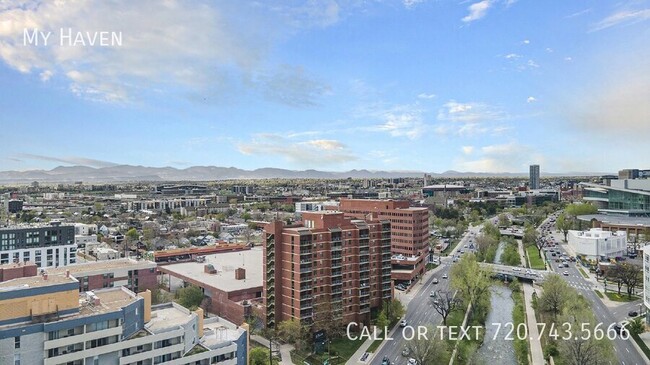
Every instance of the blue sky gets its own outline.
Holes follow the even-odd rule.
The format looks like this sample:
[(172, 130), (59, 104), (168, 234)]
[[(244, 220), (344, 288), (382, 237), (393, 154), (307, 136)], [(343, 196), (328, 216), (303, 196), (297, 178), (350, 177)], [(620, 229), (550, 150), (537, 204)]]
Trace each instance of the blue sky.
[[(501, 172), (526, 172), (528, 164), (539, 163), (546, 172), (605, 171), (650, 167), (650, 1), (610, 1), (453, 0), (241, 1), (126, 1), (65, 3), (20, 0), (0, 2), (0, 170), (50, 169), (60, 165), (108, 166), (114, 164), (185, 167), (196, 165), (233, 166), (248, 169), (271, 167), (341, 171), (348, 169)], [(123, 44), (110, 46), (60, 44), (60, 29), (76, 32), (121, 32)], [(35, 29), (54, 32), (49, 45), (24, 44), (24, 32)]]

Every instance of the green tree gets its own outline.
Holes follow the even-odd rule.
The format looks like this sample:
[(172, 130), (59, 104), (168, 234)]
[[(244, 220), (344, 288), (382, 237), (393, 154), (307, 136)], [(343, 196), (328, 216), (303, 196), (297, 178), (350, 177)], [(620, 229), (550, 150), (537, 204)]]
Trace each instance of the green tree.
[(293, 344), (296, 349), (305, 349), (307, 344), (308, 344), (307, 339), (309, 339), (310, 330), (308, 326), (301, 324), (299, 320), (295, 319), (279, 322), (277, 329), (277, 336), (282, 342)]
[(626, 327), (627, 330), (633, 335), (638, 335), (644, 332), (645, 330), (645, 326), (641, 317), (637, 317), (630, 321)]
[(376, 326), (383, 330), (383, 329), (388, 327), (390, 324), (388, 320), (386, 312), (382, 310), (378, 315), (377, 319), (376, 320)]
[(415, 336), (411, 341), (406, 341), (410, 354), (409, 356), (415, 359), (418, 364), (441, 364), (444, 360), (448, 359), (449, 353), (448, 342), (437, 339), (434, 336), (436, 332), (433, 327), (427, 327), (427, 336)]
[[(255, 347), (250, 350), (250, 365), (269, 365), (269, 349), (261, 347)], [(277, 364), (277, 360), (273, 359), (273, 364)]]
[(192, 311), (197, 309), (201, 304), (204, 298), (204, 294), (202, 289), (197, 286), (191, 285), (184, 288), (177, 290), (176, 295), (176, 302)]
[[(592, 336), (576, 336), (576, 338), (560, 341), (558, 349), (562, 358), (567, 364), (576, 365), (602, 365), (614, 363), (615, 358), (610, 340), (605, 337), (599, 340)], [(562, 316), (560, 323), (569, 323), (572, 328), (579, 328), (593, 334), (595, 331), (598, 322), (584, 299), (580, 297), (574, 291), (571, 303), (581, 302), (579, 305), (574, 305), (572, 309)], [(557, 330), (563, 335), (562, 330)]]
[(564, 242), (567, 242), (567, 238), (568, 232), (571, 228), (571, 226), (572, 226), (570, 221), (565, 213), (561, 213), (558, 217), (556, 221), (556, 225), (559, 230), (564, 234)]
[(383, 302), (383, 306), (382, 311), (385, 311), (388, 320), (390, 324), (396, 323), (400, 319), (405, 315), (405, 309), (403, 305), (399, 300), (395, 299), (391, 299), (391, 300)]
[(570, 286), (557, 274), (549, 274), (542, 285), (543, 289), (543, 292), (538, 302), (541, 310), (552, 314), (555, 319), (562, 313), (571, 296)]
[(490, 280), (491, 272), (487, 269), (481, 267), (473, 254), (469, 253), (464, 255), (456, 265), (452, 266), (451, 273), (451, 286), (459, 291), (462, 299), (467, 303), (472, 305), (472, 312), (476, 312), (479, 303), (489, 299), (490, 292), (489, 291), (492, 281)]
[(247, 212), (246, 212), (242, 214), (241, 218), (245, 220), (243, 221), (247, 221), (246, 222), (252, 218), (251, 214)]

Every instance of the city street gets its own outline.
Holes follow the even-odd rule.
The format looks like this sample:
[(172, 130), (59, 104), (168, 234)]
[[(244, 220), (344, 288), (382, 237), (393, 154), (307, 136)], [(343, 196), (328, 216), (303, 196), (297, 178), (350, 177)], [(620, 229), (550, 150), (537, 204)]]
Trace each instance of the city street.
[[(480, 230), (480, 227), (471, 227), (456, 246), (447, 257), (441, 257), (441, 265), (437, 268), (433, 270), (433, 274), (428, 277), (424, 283), (417, 283), (412, 286), (411, 293), (398, 292), (397, 297), (402, 300), (402, 296), (411, 296), (412, 298), (408, 302), (405, 318), (410, 326), (414, 327), (417, 332), (417, 326), (428, 326), (435, 327), (441, 324), (442, 318), (433, 307), (432, 300), (430, 296), (431, 291), (438, 290), (449, 290), (449, 279), (441, 279), (444, 274), (448, 275), (453, 264), (452, 259), (454, 255), (457, 255), (464, 245), (469, 245), (470, 238), (477, 234)], [(408, 357), (402, 356), (402, 352), (406, 345), (406, 341), (403, 337), (402, 329), (399, 325), (391, 331), (390, 336), (393, 340), (385, 341), (380, 349), (371, 360), (371, 364), (375, 364), (380, 365), (384, 356), (388, 356), (395, 365), (400, 365), (407, 364)], [(438, 278), (439, 282), (437, 285), (432, 283), (434, 278)], [(405, 334), (410, 335), (410, 330)]]
[[(558, 267), (559, 263), (555, 262), (556, 257), (549, 255), (551, 269), (562, 276), (570, 286), (574, 288), (590, 302), (594, 313), (599, 323), (603, 323), (602, 328), (606, 328), (613, 323), (620, 322), (628, 319), (627, 314), (631, 307), (638, 310), (638, 303), (631, 304), (623, 304), (615, 309), (606, 307), (594, 291), (595, 284), (585, 279), (578, 269), (579, 265), (575, 262), (569, 263), (569, 267)], [(619, 338), (613, 341), (616, 358), (624, 365), (643, 365), (647, 363), (645, 358), (638, 352), (632, 343), (633, 339), (623, 340)], [(566, 249), (567, 244), (562, 242), (563, 235), (556, 232), (554, 224), (551, 230), (555, 242), (559, 243), (554, 250), (571, 257), (571, 255)], [(568, 275), (562, 274), (566, 271)]]

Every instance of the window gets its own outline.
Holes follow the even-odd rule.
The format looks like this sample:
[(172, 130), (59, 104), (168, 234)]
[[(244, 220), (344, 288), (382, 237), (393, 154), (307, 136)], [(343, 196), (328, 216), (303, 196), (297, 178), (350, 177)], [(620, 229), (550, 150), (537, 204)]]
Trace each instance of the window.
[(14, 343), (15, 347), (13, 348), (17, 349), (20, 349), (21, 345), (21, 341), (20, 336), (18, 336), (14, 338)]
[(15, 354), (14, 357), (14, 365), (20, 365), (21, 363), (20, 354)]

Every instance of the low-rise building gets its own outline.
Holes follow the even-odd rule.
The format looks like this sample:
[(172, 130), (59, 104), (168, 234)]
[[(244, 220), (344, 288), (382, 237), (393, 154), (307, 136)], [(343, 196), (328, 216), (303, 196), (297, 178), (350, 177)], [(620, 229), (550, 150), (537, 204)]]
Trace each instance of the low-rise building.
[(0, 363), (7, 364), (53, 365), (57, 364), (148, 365), (161, 364), (176, 365), (205, 364), (246, 365), (248, 356), (248, 335), (247, 330), (222, 320), (205, 319), (201, 309), (192, 312), (174, 303), (151, 307), (151, 292), (147, 291), (139, 294), (122, 287), (78, 293), (78, 280), (69, 275), (49, 275), (48, 274), (15, 279), (0, 283)]
[(80, 285), (78, 289), (82, 292), (105, 288), (109, 288), (123, 286), (134, 292), (138, 292), (155, 289), (158, 285), (157, 274), (157, 264), (151, 261), (123, 258), (114, 260), (80, 263), (59, 268), (47, 270), (47, 273), (51, 275), (63, 275), (67, 272), (79, 280)]
[(619, 231), (613, 232), (609, 231), (605, 231), (599, 228), (593, 228), (587, 231), (580, 231), (570, 230), (568, 233), (568, 243), (576, 254), (590, 260), (595, 260), (599, 261), (612, 259), (618, 257), (623, 257), (627, 252), (627, 234), (623, 231)]

